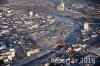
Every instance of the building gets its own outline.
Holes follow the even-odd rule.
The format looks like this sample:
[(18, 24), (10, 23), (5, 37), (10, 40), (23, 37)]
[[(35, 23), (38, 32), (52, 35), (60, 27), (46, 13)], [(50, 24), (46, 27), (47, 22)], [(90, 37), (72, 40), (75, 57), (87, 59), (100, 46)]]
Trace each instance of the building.
[(84, 25), (84, 30), (88, 30), (89, 28), (89, 23), (85, 22)]
[(33, 16), (33, 12), (31, 11), (29, 11), (29, 17), (31, 18)]
[(78, 47), (75, 47), (74, 50), (75, 51), (77, 52), (81, 50), (82, 49), (79, 45)]
[(63, 0), (61, 0), (61, 4), (57, 6), (57, 10), (62, 11), (64, 11), (65, 6)]

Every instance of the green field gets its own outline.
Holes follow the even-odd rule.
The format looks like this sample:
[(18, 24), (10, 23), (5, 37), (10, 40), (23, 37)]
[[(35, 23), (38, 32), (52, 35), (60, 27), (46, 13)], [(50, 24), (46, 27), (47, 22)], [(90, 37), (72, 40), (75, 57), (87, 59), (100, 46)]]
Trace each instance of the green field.
[[(66, 6), (69, 6), (73, 4), (78, 3), (81, 1), (79, 0), (64, 0)], [(40, 3), (44, 4), (48, 2), (52, 2), (56, 4), (59, 4), (60, 2), (60, 0), (39, 0)]]

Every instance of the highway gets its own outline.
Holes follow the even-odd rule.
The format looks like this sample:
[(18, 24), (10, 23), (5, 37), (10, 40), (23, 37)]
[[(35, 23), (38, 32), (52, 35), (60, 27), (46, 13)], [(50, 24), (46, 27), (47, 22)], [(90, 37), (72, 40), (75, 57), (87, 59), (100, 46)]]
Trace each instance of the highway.
[(51, 52), (37, 59), (30, 62), (23, 65), (21, 66), (37, 66), (43, 62), (43, 61), (47, 60), (52, 57), (55, 53), (53, 52)]
[[(43, 56), (32, 61), (21, 66), (34, 66), (32, 65), (37, 66), (47, 60), (54, 56), (56, 53), (57, 52), (53, 52), (51, 51), (50, 53), (43, 55)], [(54, 49), (55, 51), (59, 51), (62, 47), (58, 46), (55, 48)]]
[[(39, 57), (38, 57), (35, 59), (28, 62), (22, 61), (24, 62), (20, 62), (16, 64), (10, 65), (13, 66), (38, 66), (45, 61), (51, 58), (52, 57), (54, 57), (57, 52), (54, 51), (58, 51), (62, 48), (64, 47), (62, 46), (56, 46), (54, 49), (47, 53)], [(96, 43), (97, 40), (95, 40), (100, 38), (99, 36), (96, 37), (94, 37), (85, 41), (81, 42), (83, 43), (87, 43), (88, 45), (93, 43), (95, 42), (96, 45), (98, 42)], [(91, 43), (91, 39), (93, 42)], [(34, 56), (33, 57), (34, 59)], [(31, 56), (31, 58), (32, 58), (32, 57)]]
[[(31, 58), (29, 58), (26, 60), (16, 63), (11, 64), (11, 66), (38, 66), (38, 65), (51, 58), (52, 57), (56, 54), (56, 52), (51, 51), (43, 55), (41, 57), (39, 57), (31, 61), (28, 61), (29, 59), (31, 59)], [(53, 49), (54, 51), (59, 51), (62, 48), (62, 46), (58, 46)], [(34, 56), (33, 56), (34, 57)], [(27, 61), (27, 62), (26, 61)]]

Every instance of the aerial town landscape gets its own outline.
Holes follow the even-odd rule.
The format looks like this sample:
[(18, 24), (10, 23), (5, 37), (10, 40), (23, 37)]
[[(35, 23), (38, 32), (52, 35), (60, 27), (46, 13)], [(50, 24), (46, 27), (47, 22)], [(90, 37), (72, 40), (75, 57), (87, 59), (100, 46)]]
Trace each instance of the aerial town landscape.
[(0, 0), (0, 66), (100, 66), (100, 0)]

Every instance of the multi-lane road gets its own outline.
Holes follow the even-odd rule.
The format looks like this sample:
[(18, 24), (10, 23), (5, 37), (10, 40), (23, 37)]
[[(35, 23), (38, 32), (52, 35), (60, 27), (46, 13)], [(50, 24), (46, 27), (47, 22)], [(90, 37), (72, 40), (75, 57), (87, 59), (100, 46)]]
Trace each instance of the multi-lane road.
[[(54, 56), (54, 55), (57, 53), (53, 51), (59, 51), (62, 47), (61, 46), (57, 46), (53, 49), (54, 50), (49, 52), (48, 52), (41, 56), (33, 59), (32, 56), (30, 59), (30, 57), (25, 60), (19, 61), (21, 62), (13, 63), (10, 65), (12, 66), (36, 66), (40, 65), (40, 64)], [(33, 57), (35, 57), (34, 55)], [(31, 61), (31, 59), (32, 59), (32, 60)]]

